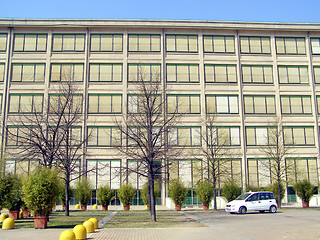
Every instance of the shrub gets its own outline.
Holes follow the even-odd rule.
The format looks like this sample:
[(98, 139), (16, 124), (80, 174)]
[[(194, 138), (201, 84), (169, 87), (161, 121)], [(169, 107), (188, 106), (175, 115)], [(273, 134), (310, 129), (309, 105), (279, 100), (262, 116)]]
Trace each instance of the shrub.
[(213, 197), (213, 185), (207, 180), (202, 180), (197, 183), (195, 191), (198, 197), (201, 202), (205, 205), (209, 205)]
[(244, 191), (249, 192), (257, 192), (262, 191), (262, 188), (261, 188), (257, 186), (247, 185), (246, 188), (246, 190)]
[(305, 180), (299, 181), (294, 185), (294, 188), (297, 194), (301, 199), (304, 202), (309, 202), (312, 197), (313, 196), (315, 192), (314, 190), (314, 186), (306, 179)]
[[(148, 183), (145, 183), (143, 187), (140, 192), (142, 200), (145, 205), (148, 205)], [(158, 182), (154, 182), (154, 195), (155, 199), (160, 196), (160, 184)]]
[(172, 181), (169, 186), (169, 196), (173, 201), (175, 204), (176, 205), (182, 205), (186, 198), (188, 191), (188, 189), (184, 187), (184, 186), (180, 181), (176, 179), (177, 180)]
[(99, 187), (97, 191), (97, 199), (100, 204), (104, 206), (108, 206), (114, 197), (114, 191), (107, 185), (105, 186)]
[(225, 183), (222, 188), (222, 196), (226, 198), (228, 202), (229, 202), (237, 198), (241, 193), (242, 188), (234, 181), (232, 180)]
[(117, 192), (117, 196), (121, 202), (124, 206), (130, 206), (133, 198), (136, 194), (136, 189), (129, 184), (125, 184), (121, 186)]
[(22, 187), (21, 180), (17, 175), (9, 173), (4, 177), (0, 179), (0, 197), (1, 201), (0, 206), (5, 207), (10, 211), (15, 210), (19, 210), (23, 203), (22, 198)]
[[(278, 190), (278, 183), (276, 182), (267, 186), (266, 190), (274, 193), (275, 198), (278, 202), (279, 197)], [(280, 200), (282, 200), (284, 198), (285, 194), (285, 189), (282, 183), (280, 183)], [(279, 205), (280, 207), (280, 203), (278, 203)]]
[[(65, 197), (66, 199), (65, 192), (65, 186), (64, 182), (60, 182), (59, 189), (59, 200), (60, 200), (62, 205), (66, 205), (66, 201)], [(70, 198), (73, 194), (73, 190), (70, 186), (69, 189), (69, 200)]]
[(90, 202), (91, 196), (91, 192), (92, 186), (88, 179), (87, 178), (83, 178), (77, 182), (75, 190), (76, 194), (76, 198), (80, 201), (81, 205), (86, 205)]
[(59, 190), (59, 180), (56, 171), (50, 169), (42, 166), (36, 168), (33, 174), (28, 177), (23, 183), (22, 191), (23, 193), (23, 199), (27, 206), (31, 211), (33, 215), (38, 216), (47, 216), (51, 211), (57, 199)]

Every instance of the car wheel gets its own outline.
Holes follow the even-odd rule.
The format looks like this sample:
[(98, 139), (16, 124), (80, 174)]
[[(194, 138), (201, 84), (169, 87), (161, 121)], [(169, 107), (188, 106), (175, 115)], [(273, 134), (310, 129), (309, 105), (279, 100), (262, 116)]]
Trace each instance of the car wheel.
[(269, 212), (272, 213), (276, 213), (277, 211), (277, 207), (273, 205), (273, 206), (270, 207)]
[(245, 214), (247, 211), (246, 207), (240, 207), (239, 212), (241, 214)]

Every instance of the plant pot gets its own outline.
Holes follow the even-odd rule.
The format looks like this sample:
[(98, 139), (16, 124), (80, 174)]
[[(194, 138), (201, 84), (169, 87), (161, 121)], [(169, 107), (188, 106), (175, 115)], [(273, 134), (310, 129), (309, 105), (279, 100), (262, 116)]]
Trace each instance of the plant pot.
[(146, 210), (149, 210), (149, 205), (147, 204), (146, 206)]
[(203, 210), (209, 210), (209, 204), (203, 204)]
[(9, 218), (15, 219), (13, 220), (19, 219), (19, 212), (21, 211), (17, 210), (9, 210)]
[(22, 209), (23, 214), (23, 218), (28, 218), (30, 214), (29, 210), (27, 209)]
[(81, 205), (81, 209), (82, 211), (86, 211), (87, 209), (87, 205)]
[(62, 210), (65, 210), (66, 206), (64, 205), (62, 205)]
[(34, 228), (37, 229), (45, 229), (47, 227), (48, 217), (49, 216), (34, 216)]
[(302, 201), (302, 207), (305, 208), (309, 208), (309, 202)]
[(175, 210), (177, 211), (181, 211), (181, 205), (175, 205)]
[(125, 205), (123, 206), (124, 210), (125, 211), (129, 211), (130, 209), (130, 205)]
[(108, 209), (108, 205), (102, 205), (102, 210), (103, 210), (107, 211)]

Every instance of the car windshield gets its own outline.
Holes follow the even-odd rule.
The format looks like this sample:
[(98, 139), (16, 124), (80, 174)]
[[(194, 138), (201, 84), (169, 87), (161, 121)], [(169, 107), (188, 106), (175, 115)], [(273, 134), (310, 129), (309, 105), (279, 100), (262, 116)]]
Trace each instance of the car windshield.
[(244, 200), (253, 193), (245, 193), (241, 195), (234, 200)]

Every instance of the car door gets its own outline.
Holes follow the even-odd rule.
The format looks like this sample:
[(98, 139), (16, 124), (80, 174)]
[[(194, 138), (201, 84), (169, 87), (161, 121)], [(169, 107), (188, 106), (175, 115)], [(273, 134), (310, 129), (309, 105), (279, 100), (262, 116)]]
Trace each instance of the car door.
[(269, 194), (270, 193), (260, 193), (260, 209), (258, 210), (269, 210), (271, 201)]
[(256, 193), (252, 195), (246, 200), (246, 203), (247, 211), (255, 211), (260, 210), (261, 206), (260, 207), (259, 193)]

